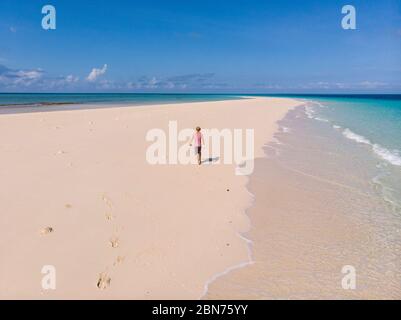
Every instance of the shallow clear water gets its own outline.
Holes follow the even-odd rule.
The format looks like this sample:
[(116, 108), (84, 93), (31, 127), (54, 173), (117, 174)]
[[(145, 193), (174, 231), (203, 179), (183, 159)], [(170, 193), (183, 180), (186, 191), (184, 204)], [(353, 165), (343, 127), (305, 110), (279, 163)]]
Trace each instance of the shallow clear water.
[[(356, 297), (392, 298), (399, 297), (401, 293), (400, 277), (401, 249), (401, 168), (396, 161), (401, 145), (400, 139), (401, 101), (378, 101), (353, 99), (324, 99), (320, 100), (306, 100), (306, 106), (290, 113), (280, 124), (280, 132), (276, 135), (277, 143), (270, 146), (275, 151), (270, 158), (284, 168), (282, 179), (287, 179), (294, 173), (304, 176), (306, 181), (299, 188), (310, 188), (327, 210), (336, 218), (345, 221), (347, 226), (353, 225), (351, 232), (360, 235), (348, 242), (338, 242), (326, 253), (335, 255), (334, 261), (345, 264), (349, 262), (357, 268), (360, 281), (364, 286), (355, 292)], [(385, 156), (376, 150), (376, 145), (393, 156)], [(341, 291), (336, 294), (327, 292), (328, 297), (343, 297)], [(330, 287), (319, 288), (322, 292)], [(324, 209), (319, 212), (324, 215)]]
[[(306, 113), (308, 118), (322, 123), (331, 128), (346, 139), (352, 142), (352, 150), (348, 150), (350, 155), (356, 155), (365, 157), (367, 162), (374, 164), (374, 169), (369, 169), (371, 178), (370, 181), (381, 193), (384, 199), (390, 203), (395, 211), (401, 213), (401, 99), (374, 99), (327, 98), (310, 101), (306, 107)], [(340, 140), (336, 143), (345, 143)]]
[[(300, 97), (305, 101), (305, 106), (294, 109), (279, 124), (279, 129), (272, 142), (267, 145), (266, 152), (267, 157), (255, 160), (255, 174), (250, 177), (249, 191), (256, 196), (255, 204), (248, 211), (253, 227), (245, 236), (252, 241), (253, 265), (234, 271), (210, 284), (207, 299), (226, 297), (238, 299), (399, 299), (401, 295), (401, 183), (400, 166), (396, 163), (397, 151), (401, 150), (400, 117), (400, 100), (374, 99)], [(355, 290), (343, 290), (342, 285), (343, 266), (351, 266), (356, 269), (357, 285)], [(379, 151), (388, 150), (393, 157)]]

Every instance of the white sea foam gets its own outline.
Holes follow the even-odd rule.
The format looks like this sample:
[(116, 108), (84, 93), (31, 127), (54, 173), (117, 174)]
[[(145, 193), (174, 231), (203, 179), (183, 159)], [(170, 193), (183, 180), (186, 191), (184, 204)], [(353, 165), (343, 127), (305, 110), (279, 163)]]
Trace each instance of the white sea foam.
[(314, 107), (312, 107), (308, 105), (306, 105), (305, 108), (305, 114), (306, 114), (308, 118), (313, 119), (314, 117), (315, 112), (313, 108)]
[(314, 119), (320, 121), (324, 122), (328, 122), (330, 121), (324, 118), (318, 117), (314, 117)]
[(343, 131), (343, 135), (349, 139), (356, 141), (358, 143), (368, 145), (372, 148), (373, 152), (377, 155), (382, 159), (388, 162), (393, 165), (397, 166), (401, 166), (401, 155), (399, 151), (397, 150), (390, 150), (378, 144), (374, 144), (368, 139), (351, 131), (351, 130), (347, 128)]
[(327, 106), (322, 104), (319, 102), (315, 102), (317, 101), (313, 102), (316, 104), (321, 108), (327, 108)]
[[(236, 265), (229, 267), (221, 272), (214, 275), (208, 280), (204, 286), (204, 290), (202, 296), (199, 298), (202, 299), (208, 292), (208, 290), (211, 283), (215, 281), (219, 278), (229, 273), (234, 270), (239, 269), (246, 267), (255, 263), (253, 259), (252, 253), (253, 241), (247, 238), (243, 235), (239, 233), (236, 235), (241, 238), (247, 245), (248, 249), (248, 260), (240, 263)], [(254, 197), (254, 195), (250, 193), (253, 197)]]
[(365, 144), (373, 146), (371, 142), (367, 139), (364, 137), (353, 132), (347, 128), (343, 131), (343, 135), (349, 139), (353, 140), (359, 143)]
[[(376, 143), (372, 143), (369, 139), (350, 130), (347, 128), (342, 132), (345, 137), (358, 143), (367, 145), (371, 147), (373, 152), (382, 159), (393, 165), (397, 166), (401, 166), (401, 152), (398, 150), (390, 150)], [(305, 113), (308, 118), (324, 122), (331, 122), (324, 118), (316, 116), (316, 111), (313, 106), (309, 105), (305, 105)], [(327, 107), (319, 103), (314, 105), (322, 108)], [(333, 125), (333, 129), (342, 129), (341, 126)]]
[[(326, 119), (321, 117), (316, 116), (316, 110), (310, 105), (306, 105), (305, 108), (305, 113), (309, 119), (312, 119), (323, 122), (328, 122), (330, 121)], [(327, 107), (319, 103), (316, 103), (315, 106), (319, 106), (320, 108), (324, 108)]]
[(374, 152), (378, 155), (383, 159), (396, 166), (401, 166), (401, 156), (399, 151), (397, 150), (395, 150), (391, 151), (377, 144), (374, 144), (373, 147)]

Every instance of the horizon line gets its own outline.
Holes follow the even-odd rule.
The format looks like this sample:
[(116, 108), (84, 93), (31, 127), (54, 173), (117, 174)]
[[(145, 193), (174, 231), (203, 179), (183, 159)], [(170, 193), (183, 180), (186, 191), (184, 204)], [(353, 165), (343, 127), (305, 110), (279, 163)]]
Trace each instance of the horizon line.
[(297, 93), (293, 92), (275, 93), (255, 93), (227, 92), (0, 92), (0, 94), (133, 94), (166, 95), (401, 95), (401, 92), (393, 93), (389, 93), (371, 92), (367, 93), (359, 92), (360, 93), (352, 92), (348, 93), (344, 92), (324, 93), (319, 93), (315, 92), (309, 93)]

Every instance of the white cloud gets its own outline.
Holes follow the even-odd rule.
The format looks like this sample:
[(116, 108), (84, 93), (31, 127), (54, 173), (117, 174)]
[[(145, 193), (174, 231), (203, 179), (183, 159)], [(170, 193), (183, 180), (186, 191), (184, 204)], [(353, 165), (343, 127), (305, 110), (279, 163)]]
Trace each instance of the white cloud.
[(67, 75), (69, 76), (49, 77), (48, 77), (38, 85), (43, 89), (54, 89), (71, 88), (75, 87), (75, 86), (79, 81), (79, 77), (71, 75)]
[(395, 86), (384, 82), (376, 81), (371, 81), (351, 82), (347, 83), (339, 82), (328, 82), (320, 81), (318, 82), (313, 82), (293, 87), (295, 88), (306, 89), (310, 90), (317, 89), (331, 90), (340, 89), (346, 89), (350, 90), (357, 89), (361, 89), (366, 90), (371, 89), (390, 88)]
[(107, 69), (107, 64), (105, 64), (102, 69), (94, 68), (92, 70), (86, 79), (91, 82), (92, 82), (96, 81), (99, 77), (106, 73)]
[(16, 75), (18, 79), (31, 80), (36, 80), (42, 77), (43, 73), (43, 71), (39, 69), (37, 70), (22, 70), (15, 72)]
[(165, 89), (170, 90), (174, 89), (201, 88), (206, 89), (214, 87), (215, 85), (220, 86), (220, 84), (215, 84), (214, 82), (210, 82), (215, 75), (212, 73), (205, 73), (203, 74), (188, 74), (170, 77), (149, 77), (145, 76), (141, 77), (135, 82), (130, 82), (126, 84), (126, 89), (144, 89), (148, 90), (155, 89)]
[(0, 65), (0, 84), (7, 86), (16, 86), (27, 87), (37, 83), (42, 79), (44, 73), (42, 69), (22, 70), (14, 70)]
[(386, 83), (375, 81), (364, 81), (359, 84), (359, 85), (364, 88), (369, 89), (375, 89), (379, 87), (383, 87), (387, 85)]
[(278, 90), (282, 89), (282, 86), (281, 86), (277, 84), (263, 83), (259, 83), (254, 85), (256, 87), (254, 88), (261, 89)]
[(44, 70), (40, 69), (11, 69), (0, 64), (0, 89), (13, 89), (24, 89), (28, 88), (33, 89), (47, 90), (69, 88), (73, 88), (80, 84), (79, 77), (73, 75), (63, 76), (49, 76)]
[(79, 77), (74, 76), (72, 75), (68, 75), (65, 79), (66, 82), (69, 83), (75, 83), (79, 81)]

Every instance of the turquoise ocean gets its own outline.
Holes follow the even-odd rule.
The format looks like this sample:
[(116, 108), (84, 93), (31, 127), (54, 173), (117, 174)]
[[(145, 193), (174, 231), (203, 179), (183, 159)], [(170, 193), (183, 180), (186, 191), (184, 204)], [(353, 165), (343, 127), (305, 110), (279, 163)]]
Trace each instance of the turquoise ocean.
[[(291, 111), (279, 123), (279, 129), (274, 139), (266, 148), (265, 171), (275, 171), (273, 175), (265, 172), (265, 176), (282, 181), (283, 203), (275, 209), (282, 215), (290, 213), (295, 221), (301, 217), (304, 210), (308, 210), (309, 215), (326, 222), (329, 228), (323, 229), (328, 238), (336, 239), (325, 244), (323, 236), (313, 229), (313, 221), (308, 221), (305, 228), (311, 228), (311, 235), (318, 235), (304, 248), (306, 256), (299, 261), (302, 271), (296, 281), (312, 284), (309, 292), (292, 292), (295, 298), (314, 298), (345, 299), (349, 298), (364, 299), (398, 299), (401, 295), (401, 119), (401, 95), (339, 96), (290, 96), (303, 101), (304, 105)], [(336, 280), (343, 265), (351, 265), (358, 271), (357, 290), (350, 292), (343, 291)], [(285, 253), (303, 248), (289, 234), (273, 239), (279, 242)], [(272, 278), (267, 277), (266, 285), (260, 287), (259, 297), (287, 298), (288, 295), (271, 295), (275, 292)], [(274, 251), (265, 250), (262, 242), (258, 247), (260, 252), (267, 253), (266, 264)], [(270, 273), (265, 271), (260, 274), (261, 279)], [(287, 198), (284, 193), (287, 189), (291, 191)], [(254, 227), (264, 230), (265, 226), (258, 225)], [(272, 230), (266, 229), (266, 239)], [(266, 180), (267, 191), (270, 182)], [(264, 245), (268, 248), (269, 240)]]
[[(401, 95), (377, 95), (372, 97), (363, 96), (325, 97), (316, 97), (311, 100), (307, 99), (305, 110), (308, 119), (320, 122), (321, 126), (331, 129), (334, 136), (347, 139), (352, 149), (347, 153), (349, 161), (355, 160), (359, 157), (364, 157), (366, 162), (374, 163), (374, 171), (371, 182), (374, 187), (379, 190), (386, 201), (391, 205), (395, 212), (401, 213)], [(332, 140), (333, 145), (340, 144), (341, 139)]]
[[(401, 95), (279, 95), (297, 99), (303, 102), (301, 106), (292, 110), (278, 123), (279, 127), (272, 140), (265, 147), (265, 157), (255, 161), (255, 174), (250, 177), (250, 192), (255, 192), (256, 202), (249, 212), (252, 228), (244, 236), (252, 241), (252, 250), (254, 263), (219, 279), (211, 285), (208, 298), (218, 299), (222, 289), (232, 300), (250, 296), (254, 299), (400, 299), (401, 293)], [(351, 266), (356, 271), (356, 290), (344, 290), (342, 284), (343, 266)]]

